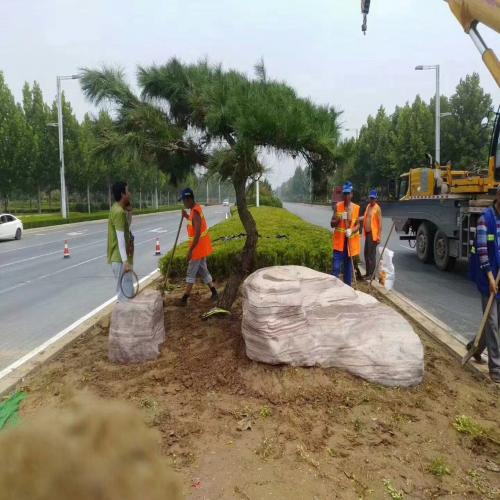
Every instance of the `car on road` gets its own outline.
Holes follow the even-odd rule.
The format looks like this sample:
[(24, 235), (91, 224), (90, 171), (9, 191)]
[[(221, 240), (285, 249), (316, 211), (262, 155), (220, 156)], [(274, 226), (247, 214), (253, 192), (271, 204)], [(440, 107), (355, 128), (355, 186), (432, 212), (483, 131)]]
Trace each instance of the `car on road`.
[(20, 240), (22, 236), (24, 230), (22, 221), (11, 214), (8, 214), (0, 214), (0, 239), (13, 239)]
[(229, 201), (228, 199), (224, 199), (223, 202), (223, 206), (229, 206)]

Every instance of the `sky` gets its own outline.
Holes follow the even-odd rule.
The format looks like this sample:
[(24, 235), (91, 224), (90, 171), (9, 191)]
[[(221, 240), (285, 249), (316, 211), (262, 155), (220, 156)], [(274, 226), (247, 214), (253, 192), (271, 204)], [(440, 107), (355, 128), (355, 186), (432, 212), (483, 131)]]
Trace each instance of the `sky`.
[[(207, 58), (212, 62), (252, 74), (254, 64), (263, 57), (270, 78), (285, 81), (296, 89), (299, 94), (321, 104), (329, 104), (343, 111), (341, 119), (344, 137), (350, 137), (382, 104), (389, 112), (420, 94), (427, 101), (435, 92), (435, 77), (432, 71), (413, 71), (418, 64), (441, 65), (441, 94), (451, 95), (460, 79), (472, 72), (479, 73), (483, 87), (492, 95), (495, 105), (499, 104), (499, 91), (472, 42), (452, 15), (444, 0), (372, 0), (367, 36), (361, 34), (360, 0), (0, 0), (0, 68), (17, 100), (21, 100), (23, 82), (39, 81), (47, 101), (52, 101), (56, 91), (56, 75), (73, 75), (82, 67), (96, 68), (104, 64), (122, 67), (134, 85), (136, 65), (162, 64), (174, 55), (187, 63)], [(269, 179), (275, 187), (291, 176), (297, 163), (290, 158), (269, 158)], [(78, 81), (63, 81), (64, 90), (79, 118), (86, 112), (96, 110), (83, 98)], [(488, 44), (500, 55), (499, 35), (486, 27), (481, 27), (481, 33)]]

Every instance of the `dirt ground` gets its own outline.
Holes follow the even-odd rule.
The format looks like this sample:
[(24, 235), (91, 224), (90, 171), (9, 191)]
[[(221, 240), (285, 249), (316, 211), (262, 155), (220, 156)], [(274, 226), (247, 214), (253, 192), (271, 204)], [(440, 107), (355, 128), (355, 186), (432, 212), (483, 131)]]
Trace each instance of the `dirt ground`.
[[(201, 321), (199, 315), (210, 307), (204, 288), (197, 288), (188, 309), (176, 308), (171, 304), (180, 291), (169, 294), (165, 311), (167, 341), (159, 360), (138, 366), (116, 366), (107, 361), (107, 327), (99, 327), (68, 348), (26, 381), (27, 399), (22, 406), (23, 419), (35, 418), (41, 407), (66, 405), (76, 391), (88, 391), (102, 398), (124, 400), (141, 409), (146, 422), (161, 433), (160, 448), (183, 479), (185, 496), (192, 499), (265, 499), (500, 498), (500, 390), (465, 370), (438, 344), (416, 329), (425, 346), (426, 369), (424, 382), (418, 387), (409, 389), (390, 389), (374, 385), (335, 369), (308, 369), (258, 364), (247, 359), (240, 331), (241, 308), (238, 303), (231, 318)], [(453, 425), (457, 416), (470, 416), (487, 432), (473, 437), (458, 432)]]

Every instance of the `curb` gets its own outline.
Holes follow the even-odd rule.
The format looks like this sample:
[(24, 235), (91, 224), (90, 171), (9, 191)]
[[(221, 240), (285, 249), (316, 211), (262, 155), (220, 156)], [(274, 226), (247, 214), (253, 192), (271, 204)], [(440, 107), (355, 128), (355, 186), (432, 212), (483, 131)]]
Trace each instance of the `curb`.
[[(64, 333), (64, 335), (45, 349), (41, 351), (0, 379), (0, 398), (7, 395), (17, 386), (23, 383), (26, 377), (33, 374), (46, 362), (52, 359), (67, 347), (74, 343), (78, 338), (89, 333), (97, 327), (108, 324), (115, 302), (114, 297), (111, 303), (99, 310), (80, 324), (72, 329)], [(162, 275), (158, 269), (141, 283), (141, 291), (150, 286)]]
[[(378, 294), (382, 296), (402, 313), (418, 324), (429, 336), (445, 348), (455, 358), (461, 363), (462, 358), (467, 351), (464, 344), (456, 338), (461, 336), (438, 319), (410, 300), (401, 294), (393, 290), (388, 290), (374, 280), (372, 283), (372, 288)], [(475, 363), (471, 360), (464, 368), (489, 380), (489, 373), (487, 364), (479, 364)]]

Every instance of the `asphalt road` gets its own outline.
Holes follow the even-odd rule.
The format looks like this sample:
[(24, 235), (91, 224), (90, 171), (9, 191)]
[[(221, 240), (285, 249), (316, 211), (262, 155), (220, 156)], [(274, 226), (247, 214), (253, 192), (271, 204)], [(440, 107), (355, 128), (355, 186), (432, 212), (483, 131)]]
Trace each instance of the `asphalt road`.
[[(26, 231), (21, 241), (0, 241), (0, 371), (115, 295), (115, 282), (110, 266), (106, 263), (107, 221), (97, 221)], [(158, 257), (154, 255), (156, 237), (160, 239), (162, 255), (173, 246), (179, 222), (180, 211), (134, 217), (131, 229), (135, 236), (134, 268), (139, 278), (146, 276), (158, 267)], [(226, 206), (206, 207), (205, 213), (210, 226), (225, 218)], [(63, 243), (67, 238), (72, 256), (68, 259), (63, 259)], [(181, 233), (181, 241), (186, 240), (186, 227), (184, 223)]]
[[(433, 265), (421, 263), (416, 256), (415, 250), (409, 248), (407, 242), (401, 242), (394, 230), (387, 247), (395, 252), (394, 261), (396, 279), (394, 288), (412, 301), (426, 310), (460, 334), (460, 340), (469, 339), (473, 337), (481, 320), (481, 308), (480, 299), (474, 284), (467, 278), (465, 262), (458, 264), (453, 272), (441, 272)], [(285, 208), (309, 222), (330, 229), (331, 208), (327, 207), (285, 203)], [(392, 223), (390, 218), (384, 217), (384, 225), (385, 235), (389, 230)]]

